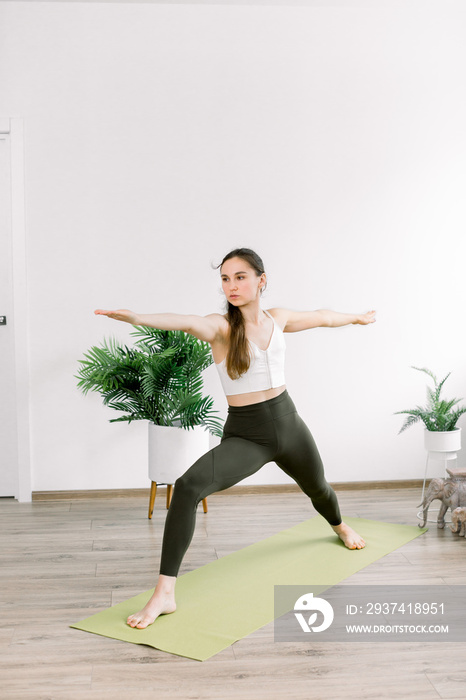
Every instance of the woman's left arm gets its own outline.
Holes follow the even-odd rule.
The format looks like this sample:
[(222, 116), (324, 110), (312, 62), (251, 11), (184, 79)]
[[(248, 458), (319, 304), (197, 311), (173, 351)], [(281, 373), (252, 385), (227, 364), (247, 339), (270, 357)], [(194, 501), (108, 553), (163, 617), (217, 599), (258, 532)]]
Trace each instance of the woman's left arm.
[(277, 308), (269, 310), (281, 323), (284, 332), (295, 332), (318, 327), (338, 327), (350, 324), (357, 324), (366, 325), (375, 322), (375, 309), (363, 314), (350, 314), (338, 312), (327, 309), (320, 309), (312, 311), (296, 311), (288, 309)]
[(331, 310), (325, 310), (327, 314), (328, 322), (326, 325), (330, 327), (337, 327), (352, 324), (366, 325), (376, 321), (375, 316), (376, 311), (372, 310), (364, 314), (347, 314), (338, 312)]

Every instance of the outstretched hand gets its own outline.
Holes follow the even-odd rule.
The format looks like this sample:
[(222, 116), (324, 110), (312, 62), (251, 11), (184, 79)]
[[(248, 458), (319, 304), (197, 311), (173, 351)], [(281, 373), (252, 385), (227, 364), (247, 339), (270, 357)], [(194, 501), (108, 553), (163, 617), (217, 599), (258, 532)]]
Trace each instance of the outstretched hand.
[(104, 315), (116, 320), (123, 321), (127, 322), (134, 325), (137, 325), (137, 315), (133, 312), (129, 310), (125, 309), (113, 310), (114, 311), (98, 309), (93, 312), (97, 315)]
[(375, 317), (376, 311), (372, 310), (364, 314), (359, 315), (358, 319), (358, 323), (362, 325), (366, 325), (372, 323), (376, 321)]

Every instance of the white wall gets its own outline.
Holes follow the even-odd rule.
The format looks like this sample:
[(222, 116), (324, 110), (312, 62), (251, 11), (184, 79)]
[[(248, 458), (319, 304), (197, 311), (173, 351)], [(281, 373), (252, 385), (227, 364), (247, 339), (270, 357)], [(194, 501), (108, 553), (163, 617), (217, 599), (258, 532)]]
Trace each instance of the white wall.
[[(121, 488), (147, 486), (147, 423), (109, 424), (119, 414), (103, 406), (99, 394), (84, 396), (76, 389), (78, 361), (89, 347), (112, 335), (127, 343), (132, 327), (93, 314), (94, 308), (129, 308), (144, 313), (167, 311), (204, 314), (223, 310), (218, 271), (210, 269), (231, 248), (242, 245), (255, 248), (265, 261), (270, 283), (262, 305), (357, 312), (378, 309), (376, 324), (288, 334), (287, 387), (318, 443), (330, 481), (421, 478), (426, 463), (420, 424), (397, 436), (403, 418), (392, 413), (425, 402), (427, 377), (409, 366), (428, 367), (442, 377), (450, 371), (445, 397), (466, 397), (464, 310), (466, 110), (465, 4), (461, 0), (395, 5), (383, 3), (317, 6), (191, 5), (104, 3), (0, 3), (0, 117), (24, 117), (32, 387), (31, 424), (33, 490)], [(206, 373), (206, 385), (224, 416), (227, 407), (213, 366)], [(276, 465), (269, 465), (248, 481), (255, 483), (289, 482)]]

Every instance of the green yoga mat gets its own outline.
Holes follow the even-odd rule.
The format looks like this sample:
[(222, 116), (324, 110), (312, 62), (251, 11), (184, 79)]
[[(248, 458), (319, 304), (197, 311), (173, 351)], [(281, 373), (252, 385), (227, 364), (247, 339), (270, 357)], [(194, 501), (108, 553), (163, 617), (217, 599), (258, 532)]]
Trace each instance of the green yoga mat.
[(154, 589), (145, 592), (70, 626), (74, 628), (133, 643), (146, 645), (181, 656), (203, 661), (274, 620), (274, 585), (303, 585), (336, 584), (425, 532), (427, 528), (381, 522), (360, 518), (344, 518), (345, 522), (358, 532), (366, 542), (365, 549), (349, 550), (332, 530), (323, 517), (319, 515), (293, 527), (178, 577), (175, 590), (177, 609), (174, 613), (159, 616), (152, 625), (144, 629), (131, 628), (125, 623), (128, 616), (144, 607)]

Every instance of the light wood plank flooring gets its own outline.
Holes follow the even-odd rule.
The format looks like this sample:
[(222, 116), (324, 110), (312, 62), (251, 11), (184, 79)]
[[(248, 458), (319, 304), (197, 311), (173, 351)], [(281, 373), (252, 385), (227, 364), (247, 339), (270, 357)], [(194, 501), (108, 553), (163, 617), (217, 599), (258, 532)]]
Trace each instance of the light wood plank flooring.
[[(411, 699), (466, 698), (466, 644), (436, 643), (273, 643), (273, 622), (203, 663), (142, 646), (126, 643), (68, 628), (70, 624), (154, 586), (156, 578), (165, 516), (165, 489), (159, 488), (152, 522), (147, 519), (148, 494), (124, 497), (45, 501), (23, 504), (0, 498), (1, 554), (0, 697), (9, 700), (21, 698), (37, 700), (144, 700), (149, 698), (273, 700), (285, 698), (326, 700)], [(207, 515), (199, 505), (194, 538), (181, 567), (180, 575), (316, 515), (308, 498), (298, 489), (281, 493), (244, 493), (238, 488), (209, 496)], [(466, 540), (428, 523), (430, 531), (351, 577), (351, 583), (466, 584)], [(420, 488), (337, 490), (342, 515), (416, 525)]]

